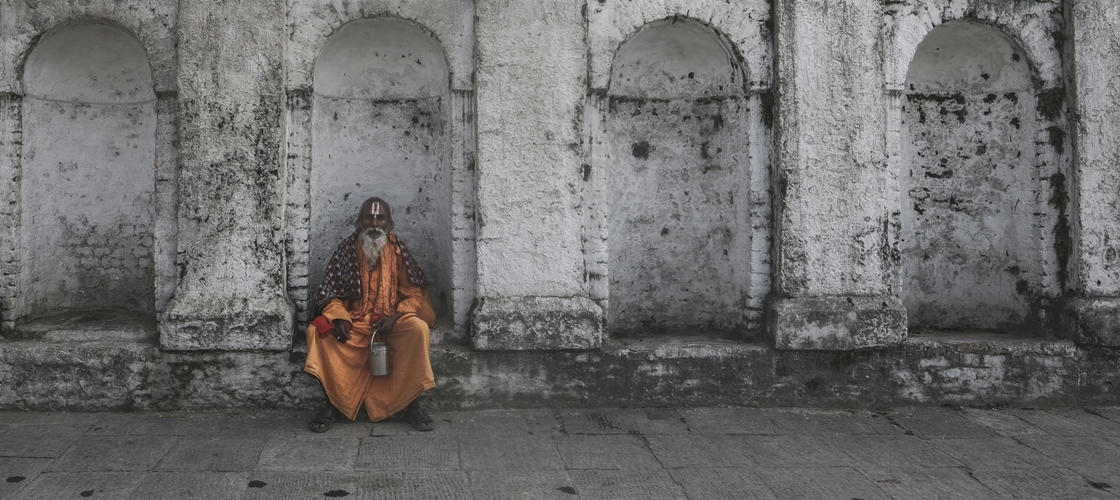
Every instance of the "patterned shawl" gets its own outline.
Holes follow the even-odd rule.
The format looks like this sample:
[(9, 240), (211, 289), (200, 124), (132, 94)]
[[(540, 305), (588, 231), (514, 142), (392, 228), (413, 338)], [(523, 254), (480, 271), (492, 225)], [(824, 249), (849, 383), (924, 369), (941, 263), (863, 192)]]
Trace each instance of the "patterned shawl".
[[(362, 295), (362, 287), (360, 271), (365, 258), (360, 248), (359, 234), (355, 232), (341, 242), (333, 254), (328, 264), (323, 278), (316, 293), (316, 314), (321, 314), (323, 309), (330, 301), (336, 298), (349, 301), (359, 299)], [(396, 274), (396, 253), (393, 248), (398, 246), (410, 284), (421, 287), (427, 287), (425, 275), (404, 244), (394, 233), (390, 232), (386, 246), (382, 253), (381, 264), (388, 264), (390, 269), (383, 269), (383, 278), (395, 278)], [(395, 307), (397, 297), (392, 297), (392, 306)], [(382, 308), (389, 305), (380, 300)], [(388, 290), (382, 290), (381, 295), (387, 294)], [(395, 284), (395, 279), (390, 282)]]

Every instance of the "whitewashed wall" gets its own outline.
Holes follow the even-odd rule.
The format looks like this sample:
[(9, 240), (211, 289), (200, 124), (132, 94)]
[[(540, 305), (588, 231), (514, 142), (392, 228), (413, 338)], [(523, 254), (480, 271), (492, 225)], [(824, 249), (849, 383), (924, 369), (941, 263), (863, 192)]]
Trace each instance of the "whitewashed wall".
[(297, 331), (309, 318), (309, 306), (327, 259), (339, 241), (352, 231), (354, 215), (365, 197), (382, 196), (393, 206), (398, 231), (429, 275), (441, 327), (433, 333), (433, 341), (462, 341), (466, 334), (466, 317), (474, 299), (475, 280), (474, 237), (474, 106), (471, 86), (473, 6), (468, 2), (418, 3), (374, 0), (342, 4), (320, 1), (294, 1), (289, 4), (288, 20), (292, 41), (287, 47), (287, 184), (285, 227), (288, 293), (296, 308)]
[(1036, 128), (1030, 68), (1023, 52), (994, 27), (959, 21), (936, 28), (919, 46), (906, 81), (907, 91), (903, 109), (903, 169), (899, 185), (906, 201), (902, 213), (902, 294), (912, 327), (951, 329), (973, 328), (1002, 330), (1021, 325), (1030, 318), (1032, 295), (1039, 293), (1041, 241), (1034, 223), (1036, 212), (1047, 206), (1039, 200), (1040, 183), (1034, 159)]
[(613, 333), (737, 332), (742, 329), (742, 302), (749, 275), (750, 226), (745, 216), (750, 193), (748, 119), (744, 74), (716, 33), (697, 22), (663, 22), (645, 28), (621, 45), (613, 66), (606, 119), (607, 151), (609, 282), (608, 329)]
[(21, 194), (21, 288), (24, 317), (77, 309), (119, 308), (150, 313), (155, 311), (153, 245), (156, 130), (156, 102), (148, 59), (140, 43), (125, 31), (106, 24), (84, 23), (62, 28), (43, 37), (31, 53), (24, 68), (25, 97), (23, 111), (24, 137)]
[(591, 297), (606, 311), (607, 329), (616, 333), (705, 332), (749, 338), (761, 336), (763, 307), (771, 286), (772, 228), (772, 151), (773, 95), (770, 91), (773, 41), (767, 2), (741, 2), (607, 1), (588, 4), (590, 86), (586, 126), (588, 163), (585, 167), (585, 259)]
[(913, 1), (892, 6), (888, 25), (887, 70), (888, 87), (899, 90), (899, 135), (888, 134), (888, 150), (897, 145), (901, 215), (899, 246), (901, 254), (900, 289), (912, 329), (980, 329), (1035, 334), (1056, 329), (1057, 300), (1071, 284), (1068, 279), (1071, 229), (1069, 218), (1070, 149), (1061, 56), (1063, 20), (1061, 5), (1012, 3), (997, 5), (958, 0), (949, 2)]
[(450, 322), (451, 244), (450, 146), (447, 129), (449, 96), (447, 60), (437, 41), (409, 22), (384, 18), (351, 22), (332, 38), (320, 55), (315, 70), (312, 130), (310, 283), (318, 283), (338, 242), (354, 230), (353, 220), (362, 201), (371, 196), (381, 196), (392, 206), (397, 233), (406, 243), (430, 277), (431, 290), (438, 315)]
[[(17, 320), (67, 307), (68, 298), (54, 306), (41, 300), (46, 293), (56, 295), (76, 284), (76, 274), (50, 284), (51, 279), (33, 283), (35, 297), (24, 292), (27, 276), (46, 272), (59, 276), (70, 273), (44, 269), (44, 263), (25, 263), (24, 189), (43, 190), (41, 184), (23, 185), (29, 179), (24, 163), (28, 146), (34, 146), (32, 163), (48, 160), (49, 155), (78, 151), (84, 160), (68, 160), (79, 164), (98, 157), (118, 175), (131, 181), (134, 176), (118, 171), (126, 163), (139, 170), (137, 152), (143, 150), (147, 167), (140, 179), (150, 196), (147, 208), (114, 209), (141, 213), (148, 210), (148, 224), (124, 224), (121, 231), (124, 238), (146, 249), (109, 251), (110, 238), (91, 235), (101, 251), (75, 249), (80, 269), (101, 264), (125, 281), (147, 279), (145, 298), (137, 308), (146, 314), (163, 310), (178, 282), (176, 263), (178, 171), (176, 65), (178, 2), (129, 0), (62, 0), (55, 2), (0, 1), (0, 200), (0, 223), (5, 229), (0, 235), (0, 334), (15, 327)], [(80, 46), (56, 59), (58, 71), (34, 74), (32, 53), (70, 29), (96, 25), (121, 30), (132, 41), (92, 47)], [(118, 71), (117, 56), (106, 52), (123, 49), (120, 59), (145, 66), (147, 86), (144, 96), (125, 96), (138, 83)], [(58, 202), (34, 200), (32, 208), (42, 218), (48, 203), (72, 203), (63, 196)], [(104, 68), (81, 58), (97, 51), (110, 60)], [(99, 193), (101, 203), (109, 204), (109, 194), (118, 195), (120, 203), (129, 203), (115, 187)], [(60, 130), (73, 132), (69, 145), (48, 143), (67, 139), (49, 138)], [(132, 128), (107, 124), (142, 123), (143, 132), (134, 136)], [(148, 266), (148, 270), (127, 269), (127, 256), (133, 257), (134, 267)], [(105, 156), (103, 148), (110, 148), (121, 156)], [(60, 175), (56, 166), (49, 178), (53, 182)], [(110, 94), (107, 100), (94, 95), (102, 90)], [(40, 181), (49, 172), (36, 168)], [(98, 179), (98, 185), (112, 182), (112, 178)], [(82, 236), (75, 234), (70, 235), (71, 245)], [(110, 82), (124, 85), (107, 91)], [(73, 73), (84, 69), (92, 71), (84, 76)], [(108, 292), (95, 286), (94, 295)], [(120, 290), (120, 280), (109, 286)], [(102, 304), (130, 302), (106, 300)], [(94, 220), (108, 214), (92, 214)], [(75, 200), (82, 195), (70, 191)], [(98, 83), (88, 78), (97, 74)], [(69, 161), (59, 157), (49, 161)], [(32, 240), (42, 241), (39, 233)]]

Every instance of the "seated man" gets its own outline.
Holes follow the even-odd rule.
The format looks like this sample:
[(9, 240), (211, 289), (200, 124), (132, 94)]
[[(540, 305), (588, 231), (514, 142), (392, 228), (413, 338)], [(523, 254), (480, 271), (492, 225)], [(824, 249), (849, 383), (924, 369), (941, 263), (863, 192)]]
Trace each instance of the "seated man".
[[(393, 231), (394, 224), (388, 204), (376, 196), (363, 202), (356, 221), (356, 231), (341, 242), (332, 256), (316, 295), (316, 313), (322, 315), (308, 329), (308, 354), (304, 370), (320, 380), (328, 400), (310, 424), (310, 431), (327, 432), (339, 413), (354, 421), (363, 402), (370, 421), (377, 422), (406, 409), (403, 418), (419, 431), (431, 431), (435, 423), (419, 405), (419, 395), (436, 385), (429, 358), (430, 329), (435, 320), (423, 272)], [(388, 341), (389, 375), (372, 377), (369, 363), (371, 342), (376, 332), (379, 341)]]

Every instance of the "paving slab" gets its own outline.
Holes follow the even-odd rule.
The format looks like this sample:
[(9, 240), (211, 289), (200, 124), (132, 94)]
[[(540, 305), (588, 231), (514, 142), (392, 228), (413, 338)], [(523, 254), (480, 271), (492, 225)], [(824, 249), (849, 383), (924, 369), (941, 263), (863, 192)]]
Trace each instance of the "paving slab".
[(347, 471), (352, 470), (358, 451), (360, 438), (344, 437), (311, 440), (292, 438), (274, 438), (269, 440), (262, 451), (256, 470), (263, 471), (276, 470), (299, 471)]
[(41, 474), (30, 484), (14, 496), (11, 500), (49, 500), (89, 498), (96, 499), (128, 499), (143, 479), (143, 474), (120, 472), (59, 472)]
[(503, 435), (492, 432), (488, 434), (470, 435), (459, 435), (461, 465), (464, 470), (537, 469), (563, 469), (563, 462), (551, 435)]
[(1115, 496), (1093, 486), (1085, 479), (1071, 470), (1059, 468), (1052, 469), (990, 471), (975, 471), (971, 474), (979, 481), (989, 488), (1001, 495), (1021, 499), (1051, 500), (1056, 499), (1101, 499), (1116, 500)]
[(554, 439), (564, 464), (569, 470), (580, 469), (603, 469), (607, 470), (661, 468), (661, 464), (649, 449), (643, 436), (625, 435), (556, 435)]
[(913, 433), (905, 429), (891, 419), (888, 412), (882, 412), (876, 411), (867, 413), (868, 418), (867, 423), (873, 427), (879, 435), (900, 436), (908, 434), (913, 435)]
[(524, 435), (550, 435), (561, 431), (558, 416), (555, 412), (547, 410), (499, 410), (494, 411), (449, 412), (443, 417), (451, 421), (450, 426), (451, 432), (459, 435), (500, 434), (509, 436)]
[(931, 442), (933, 447), (956, 459), (973, 470), (1041, 468), (1060, 467), (1060, 464), (1035, 450), (1011, 438), (983, 438), (979, 439), (953, 439), (939, 440)]
[[(246, 412), (233, 412), (204, 414), (197, 416), (189, 422), (193, 427), (209, 435), (222, 436), (277, 436), (282, 434), (290, 425), (294, 421), (298, 420), (304, 424), (303, 430), (307, 429), (306, 425), (310, 420), (305, 421), (301, 418), (297, 418), (296, 412), (288, 411), (270, 411), (256, 412), (248, 411)], [(187, 434), (196, 434), (200, 431), (192, 430)]]
[(524, 471), (471, 471), (467, 473), (473, 495), (476, 499), (483, 500), (574, 500), (579, 498), (578, 493), (569, 476), (568, 470), (526, 470)]
[(20, 490), (29, 484), (51, 463), (52, 459), (36, 458), (0, 458), (0, 498), (12, 498)]
[(417, 431), (407, 422), (399, 418), (391, 418), (374, 423), (364, 423), (369, 429), (368, 436), (413, 436), (428, 437), (450, 435), (456, 434), (452, 429), (452, 423), (451, 419), (441, 412), (430, 412), (430, 415), (433, 419), (435, 426), (432, 431)]
[(420, 438), (407, 436), (367, 437), (362, 440), (355, 466), (356, 470), (458, 470), (460, 466), (458, 441), (455, 436), (445, 435), (437, 438)]
[(920, 464), (926, 467), (961, 467), (961, 462), (932, 447), (930, 443), (913, 436), (830, 436), (823, 438), (854, 459), (854, 465), (868, 467), (889, 467), (901, 464)]
[(702, 434), (761, 434), (768, 435), (781, 434), (781, 429), (770, 419), (776, 412), (775, 410), (754, 408), (700, 408), (682, 410), (681, 413), (692, 432)]
[(78, 440), (85, 433), (88, 423), (76, 426), (62, 425), (12, 425), (0, 437), (0, 457), (51, 458), (56, 458), (60, 456)]
[(905, 429), (924, 439), (958, 439), (996, 437), (996, 434), (987, 428), (970, 420), (960, 411), (943, 408), (914, 408), (892, 413), (887, 417), (893, 422)]
[(802, 410), (779, 410), (774, 413), (772, 420), (783, 433), (791, 434), (830, 435), (871, 435), (879, 433), (869, 420), (873, 419), (867, 415), (855, 412), (833, 411), (825, 411), (801, 409)]
[(888, 495), (896, 499), (944, 499), (995, 500), (1002, 497), (972, 477), (965, 468), (926, 468), (913, 466), (895, 468), (865, 469), (860, 471)]
[(80, 427), (84, 430), (104, 417), (105, 413), (54, 412), (0, 411), (0, 424), (11, 425), (64, 425), (72, 427)]
[(310, 418), (291, 422), (286, 432), (281, 435), (307, 440), (345, 438), (360, 439), (371, 435), (371, 431), (379, 426), (365, 420), (349, 421), (343, 416), (340, 420), (336, 420), (329, 431), (320, 433), (311, 431), (309, 427)]
[(1040, 428), (1018, 417), (1013, 411), (1005, 410), (971, 409), (964, 410), (964, 416), (974, 422), (989, 429), (997, 435), (1010, 437), (1036, 435), (1047, 435), (1048, 433)]
[(776, 496), (755, 471), (748, 468), (686, 468), (669, 470), (670, 475), (684, 490), (687, 496), (692, 499), (719, 500), (778, 500)]
[(1091, 437), (1036, 436), (1017, 438), (1020, 442), (1067, 467), (1093, 467), (1110, 466), (1120, 471), (1120, 447), (1106, 439)]
[(1052, 435), (1065, 436), (1120, 436), (1120, 423), (1081, 409), (1062, 409), (1058, 410), (1014, 410), (1016, 415)]
[(828, 467), (826, 468), (760, 468), (756, 471), (778, 498), (785, 499), (814, 500), (858, 499), (865, 500), (889, 500), (888, 496), (871, 481), (855, 469), (848, 467)]
[(567, 410), (559, 412), (564, 432), (570, 434), (687, 434), (689, 430), (682, 415), (675, 409), (651, 408), (653, 409), (613, 409), (591, 410)]
[(1098, 466), (1076, 466), (1069, 468), (1088, 481), (1088, 483), (1098, 489), (1109, 492), (1120, 498), (1120, 468), (1106, 464)]
[(355, 473), (261, 472), (251, 474), (241, 500), (307, 499), (342, 498), (349, 500), (411, 499), (440, 500), (470, 500), (475, 498), (471, 491), (469, 481), (465, 473), (454, 471), (426, 471), (408, 472), (387, 471)]
[[(472, 500), (473, 496), (468, 477), (465, 472), (449, 471), (390, 472), (369, 473), (358, 477), (356, 497), (360, 499), (370, 498), (375, 500), (388, 499), (400, 500), (411, 499), (438, 500)], [(476, 500), (488, 500), (484, 497)]]
[(108, 472), (141, 471), (151, 471), (181, 438), (176, 436), (135, 435), (137, 436), (86, 436), (79, 439), (61, 456), (46, 469), (52, 472), (91, 472), (104, 471)]
[(1113, 421), (1120, 422), (1120, 406), (1104, 406), (1100, 407), (1093, 407), (1091, 411), (1103, 417)]
[[(240, 498), (244, 500), (270, 500), (281, 499), (290, 500), (336, 498), (344, 497), (348, 500), (359, 498), (371, 498), (370, 494), (365, 496), (358, 494), (358, 483), (360, 475), (354, 473), (320, 472), (258, 472), (247, 475), (248, 480)], [(402, 483), (387, 481), (383, 484), (386, 489), (397, 488)]]
[(580, 499), (619, 500), (687, 500), (685, 493), (665, 469), (636, 469), (632, 470), (609, 471), (587, 470), (568, 471)]
[(249, 413), (232, 412), (226, 413), (109, 413), (89, 429), (88, 434), (109, 436), (124, 435), (167, 435), (176, 436), (206, 434), (219, 436), (274, 435), (278, 432), (285, 432), (291, 424), (291, 413), (271, 412)]
[(177, 436), (192, 434), (200, 428), (193, 423), (199, 418), (195, 415), (171, 414), (136, 413), (106, 413), (104, 418), (90, 428), (88, 434), (92, 436), (162, 435)]
[(237, 472), (254, 470), (268, 441), (264, 436), (251, 434), (243, 436), (218, 436), (208, 437), (192, 436), (179, 440), (160, 461), (154, 470), (161, 471), (206, 472)]
[(743, 441), (752, 460), (762, 467), (817, 467), (850, 465), (853, 460), (841, 451), (818, 436), (804, 436), (784, 435), (782, 436), (745, 436)]
[(655, 435), (646, 437), (652, 451), (662, 465), (669, 468), (694, 467), (741, 467), (757, 465), (750, 455), (744, 436), (692, 435), (688, 436), (674, 435)]
[(164, 500), (223, 500), (239, 498), (247, 487), (247, 473), (197, 472), (153, 472), (145, 474), (131, 495), (130, 499), (141, 500), (159, 499)]

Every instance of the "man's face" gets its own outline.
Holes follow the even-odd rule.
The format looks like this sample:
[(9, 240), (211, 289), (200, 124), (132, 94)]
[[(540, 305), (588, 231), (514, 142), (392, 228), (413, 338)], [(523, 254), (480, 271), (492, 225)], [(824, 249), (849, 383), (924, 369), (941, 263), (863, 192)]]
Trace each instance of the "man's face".
[(388, 207), (383, 203), (376, 201), (363, 205), (360, 219), (361, 229), (366, 230), (372, 228), (376, 228), (385, 232), (389, 224), (389, 216)]

